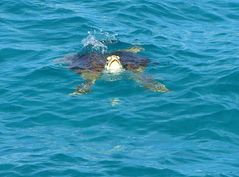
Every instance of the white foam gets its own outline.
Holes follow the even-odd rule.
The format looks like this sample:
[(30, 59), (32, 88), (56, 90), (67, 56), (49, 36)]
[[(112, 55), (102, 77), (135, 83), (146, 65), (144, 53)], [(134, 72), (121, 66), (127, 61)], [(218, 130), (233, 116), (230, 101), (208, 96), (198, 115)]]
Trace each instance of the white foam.
[(106, 44), (111, 43), (116, 40), (116, 34), (111, 34), (108, 32), (99, 31), (101, 32), (94, 31), (92, 32), (89, 31), (88, 34), (88, 36), (81, 41), (84, 48), (85, 47), (90, 47), (94, 50), (102, 53), (106, 53), (108, 48)]

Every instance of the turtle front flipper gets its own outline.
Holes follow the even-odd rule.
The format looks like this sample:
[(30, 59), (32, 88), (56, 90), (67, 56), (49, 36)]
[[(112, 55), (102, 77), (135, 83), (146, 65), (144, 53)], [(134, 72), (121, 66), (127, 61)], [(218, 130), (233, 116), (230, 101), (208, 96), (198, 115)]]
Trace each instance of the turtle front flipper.
[(75, 91), (72, 93), (68, 95), (72, 96), (81, 95), (89, 93), (91, 91), (91, 87), (92, 87), (95, 81), (85, 81), (85, 82), (78, 86), (77, 87)]
[(163, 84), (152, 79), (151, 77), (143, 75), (138, 73), (134, 75), (134, 80), (145, 88), (146, 88), (152, 91), (157, 92), (169, 92), (170, 90)]
[(85, 82), (78, 86), (77, 86), (76, 90), (72, 93), (69, 95), (73, 96), (86, 94), (90, 92), (91, 91), (91, 87), (92, 87), (99, 76), (100, 74), (100, 72), (86, 71), (82, 71), (81, 74), (82, 76), (85, 80)]
[(121, 50), (121, 51), (125, 51), (133, 53), (137, 53), (142, 51), (143, 49), (144, 51), (144, 48), (137, 46), (133, 46), (135, 47), (131, 47), (126, 49)]

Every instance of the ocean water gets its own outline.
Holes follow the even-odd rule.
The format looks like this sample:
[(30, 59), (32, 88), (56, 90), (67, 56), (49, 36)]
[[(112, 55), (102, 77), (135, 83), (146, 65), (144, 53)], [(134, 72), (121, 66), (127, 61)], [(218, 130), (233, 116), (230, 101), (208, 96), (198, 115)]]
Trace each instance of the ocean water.
[[(151, 0), (106, 0), (102, 1), (90, 0), (75, 1), (71, 0), (60, 1), (26, 0), (1, 0), (0, 5), (0, 163), (0, 177), (128, 177), (234, 177), (239, 176), (239, 50), (239, 0), (203, 0), (199, 1), (181, 0), (167, 0), (163, 1)], [(139, 46), (145, 49), (140, 55), (148, 58), (152, 61), (145, 71), (151, 77), (167, 86), (172, 91), (167, 93), (156, 93), (146, 89), (124, 75), (115, 78), (103, 77), (97, 81), (89, 94), (77, 96), (69, 96), (76, 86), (83, 82), (82, 78), (59, 61), (66, 56), (79, 52), (90, 43), (92, 49), (104, 52), (126, 48), (132, 46)], [(101, 40), (110, 41), (107, 45), (102, 45)]]

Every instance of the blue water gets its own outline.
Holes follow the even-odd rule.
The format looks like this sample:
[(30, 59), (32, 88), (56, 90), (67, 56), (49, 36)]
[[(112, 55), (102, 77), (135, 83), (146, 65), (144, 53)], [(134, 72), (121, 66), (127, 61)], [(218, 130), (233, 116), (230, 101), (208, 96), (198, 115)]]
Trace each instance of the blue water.
[[(106, 0), (102, 1), (90, 0), (75, 1), (9, 0), (1, 0), (0, 5), (0, 163), (0, 177), (95, 177), (99, 176), (116, 177), (186, 177), (197, 176), (214, 177), (239, 176), (239, 33), (239, 2), (235, 0), (204, 0), (200, 1), (178, 0), (167, 0), (163, 1), (149, 0), (122, 1)], [(147, 67), (145, 72), (168, 87), (172, 91), (167, 93), (156, 93), (146, 89), (124, 76), (116, 79), (102, 78), (97, 81), (89, 94), (73, 97), (68, 95), (84, 80), (58, 61), (68, 55), (80, 52), (87, 41), (89, 35), (100, 41), (102, 38), (120, 41), (115, 50), (130, 46), (140, 46), (145, 49), (141, 54), (156, 63)]]

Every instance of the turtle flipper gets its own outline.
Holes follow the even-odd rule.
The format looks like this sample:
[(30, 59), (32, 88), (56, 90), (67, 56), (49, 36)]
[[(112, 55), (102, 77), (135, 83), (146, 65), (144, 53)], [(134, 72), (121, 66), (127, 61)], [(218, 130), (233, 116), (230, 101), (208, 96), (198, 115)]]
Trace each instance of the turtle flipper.
[(166, 87), (164, 84), (157, 82), (153, 82), (155, 83), (144, 83), (143, 85), (144, 87), (149, 89), (155, 92), (163, 92), (161, 93), (165, 92), (169, 92), (169, 89), (167, 88)]
[(163, 84), (152, 79), (151, 77), (140, 74), (136, 74), (134, 77), (134, 80), (141, 85), (146, 88), (152, 91), (157, 92), (169, 92), (170, 90)]
[(68, 95), (72, 96), (81, 95), (89, 93), (91, 90), (91, 88), (94, 83), (94, 81), (87, 81), (83, 83), (79, 86), (77, 86), (76, 90), (72, 93)]
[(100, 72), (86, 71), (82, 71), (81, 74), (85, 81), (85, 82), (78, 86), (77, 86), (76, 90), (72, 93), (69, 95), (72, 96), (81, 95), (86, 94), (90, 92), (91, 92), (91, 87), (92, 87), (99, 76), (100, 74)]
[(125, 51), (135, 53), (142, 52), (140, 51), (144, 50), (144, 48), (137, 46), (133, 46), (135, 47), (131, 47), (123, 50), (121, 51)]

